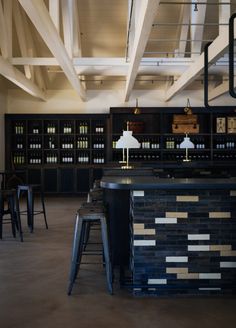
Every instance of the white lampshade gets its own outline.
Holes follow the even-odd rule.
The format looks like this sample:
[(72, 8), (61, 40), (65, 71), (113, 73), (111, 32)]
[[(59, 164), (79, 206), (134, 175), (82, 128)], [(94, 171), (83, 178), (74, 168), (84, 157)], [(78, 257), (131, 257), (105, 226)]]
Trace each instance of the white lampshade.
[(189, 149), (189, 148), (193, 148), (195, 147), (193, 143), (192, 143), (190, 139), (186, 134), (186, 138), (185, 136), (183, 142), (180, 143), (180, 148)]
[(116, 148), (120, 148), (124, 149), (124, 148), (128, 149), (135, 148), (140, 148), (140, 144), (137, 139), (132, 136), (132, 131), (123, 131), (123, 134), (119, 139), (116, 144)]

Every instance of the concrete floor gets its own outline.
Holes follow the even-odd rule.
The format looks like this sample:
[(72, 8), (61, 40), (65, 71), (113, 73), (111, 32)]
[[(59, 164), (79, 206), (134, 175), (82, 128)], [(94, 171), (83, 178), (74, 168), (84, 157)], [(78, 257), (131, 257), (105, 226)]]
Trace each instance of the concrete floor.
[(46, 202), (49, 230), (45, 229), (42, 217), (38, 216), (36, 218), (34, 234), (30, 234), (26, 226), (26, 221), (23, 217), (24, 239), (26, 240), (22, 243), (12, 238), (9, 227), (4, 226), (4, 238), (0, 243), (0, 328), (74, 328), (104, 328), (108, 327), (115, 328), (149, 327), (168, 328), (216, 328), (220, 327), (229, 328), (236, 326), (236, 299), (225, 298), (135, 298), (128, 292), (115, 287), (115, 293), (112, 297), (106, 292), (105, 276), (102, 265), (83, 265), (80, 271), (79, 277), (69, 298), (66, 293), (71, 253), (71, 247), (73, 234), (74, 216), (80, 200), (73, 198), (48, 198)]

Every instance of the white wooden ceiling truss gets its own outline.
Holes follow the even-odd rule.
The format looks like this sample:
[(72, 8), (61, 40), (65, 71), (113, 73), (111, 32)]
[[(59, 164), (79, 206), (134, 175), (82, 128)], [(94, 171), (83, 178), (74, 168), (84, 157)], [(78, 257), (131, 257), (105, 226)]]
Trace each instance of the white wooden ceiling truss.
[(165, 100), (168, 101), (195, 81), (202, 78), (204, 63), (203, 48), (208, 41), (212, 42), (209, 48), (209, 71), (212, 83), (209, 93), (209, 100), (217, 98), (228, 91), (228, 61), (226, 56), (228, 45), (228, 24), (229, 18), (236, 10), (236, 1), (228, 0), (141, 0), (98, 0), (0, 0), (0, 74), (17, 86), (38, 99), (46, 100), (47, 91), (58, 78), (67, 79), (71, 86), (84, 102), (86, 99), (85, 80), (123, 81), (124, 101), (128, 101), (140, 81), (150, 81), (150, 88), (154, 80), (161, 81), (162, 88), (166, 94)]

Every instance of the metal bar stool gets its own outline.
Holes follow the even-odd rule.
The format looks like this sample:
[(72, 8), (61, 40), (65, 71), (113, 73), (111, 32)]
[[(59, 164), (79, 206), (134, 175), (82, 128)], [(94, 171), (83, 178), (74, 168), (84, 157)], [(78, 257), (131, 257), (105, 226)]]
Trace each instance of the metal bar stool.
[[(18, 199), (20, 199), (21, 193), (27, 192), (27, 210), (25, 211), (20, 211), (20, 213), (28, 215), (27, 216), (27, 222), (31, 232), (33, 232), (34, 228), (34, 216), (36, 215), (43, 214), (45, 223), (46, 229), (48, 229), (48, 226), (46, 216), (45, 205), (44, 198), (44, 194), (42, 190), (40, 185), (32, 184), (21, 184), (23, 185), (18, 185), (17, 190)], [(34, 194), (35, 192), (39, 192), (42, 206), (42, 210), (34, 210)]]
[[(23, 237), (21, 223), (19, 207), (18, 199), (15, 190), (0, 190), (0, 239), (2, 239), (2, 232), (3, 224), (7, 223), (11, 223), (12, 233), (14, 238), (16, 238), (16, 230), (18, 230), (20, 237), (20, 239), (23, 243)], [(4, 202), (7, 201), (8, 203), (8, 208), (6, 211), (4, 208)], [(9, 214), (10, 214), (10, 218), (8, 219), (3, 219), (3, 216)]]
[(110, 294), (114, 293), (113, 292), (112, 279), (112, 270), (110, 258), (109, 242), (108, 237), (107, 222), (105, 212), (103, 206), (98, 206), (88, 205), (87, 204), (83, 206), (77, 211), (75, 228), (72, 252), (72, 256), (70, 273), (68, 290), (67, 291), (68, 295), (70, 295), (80, 267), (83, 250), (84, 236), (86, 224), (88, 222), (100, 222), (101, 226), (101, 230), (103, 247), (103, 251), (105, 262), (106, 273), (107, 287)]

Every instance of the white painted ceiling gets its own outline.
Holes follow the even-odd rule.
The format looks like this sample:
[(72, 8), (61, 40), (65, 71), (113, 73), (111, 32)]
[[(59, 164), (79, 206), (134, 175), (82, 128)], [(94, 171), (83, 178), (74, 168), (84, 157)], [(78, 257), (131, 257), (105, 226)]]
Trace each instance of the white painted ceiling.
[(236, 0), (162, 0), (9, 0), (0, 0), (0, 25), (1, 29), (0, 42), (0, 73), (5, 77), (7, 88), (21, 88), (37, 98), (43, 98), (47, 89), (67, 89), (74, 88), (79, 95), (86, 101), (86, 90), (93, 89), (124, 89), (124, 99), (128, 100), (134, 89), (165, 89), (167, 101), (183, 89), (203, 89), (203, 50), (206, 43), (212, 42), (209, 51), (209, 57), (212, 64), (209, 68), (211, 87), (210, 97), (219, 96), (227, 90), (228, 76), (227, 54), (228, 36), (228, 24), (229, 18), (236, 10)]

